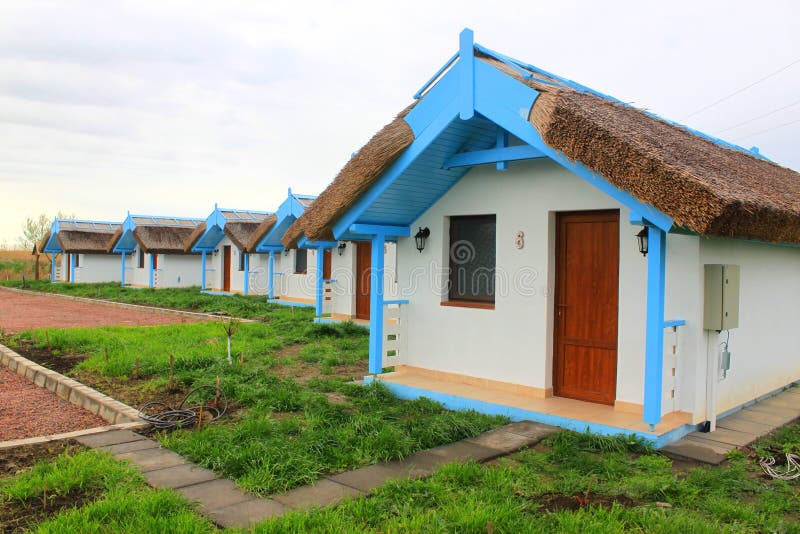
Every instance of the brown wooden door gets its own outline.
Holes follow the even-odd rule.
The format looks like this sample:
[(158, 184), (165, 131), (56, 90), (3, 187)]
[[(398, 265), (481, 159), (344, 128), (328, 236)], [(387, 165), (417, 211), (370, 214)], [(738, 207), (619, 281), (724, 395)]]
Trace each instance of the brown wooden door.
[(370, 242), (359, 242), (356, 246), (356, 318), (368, 320), (370, 318), (371, 258), (371, 252), (372, 248)]
[(70, 283), (71, 279), (70, 275), (71, 273), (71, 254), (67, 254), (66, 257), (66, 277), (65, 281)]
[(554, 356), (554, 394), (586, 401), (608, 404), (614, 404), (616, 393), (619, 267), (619, 211), (603, 211), (559, 213), (557, 217), (556, 256)]
[(223, 291), (228, 292), (230, 291), (231, 281), (231, 246), (223, 246)]
[(332, 277), (331, 272), (332, 274), (332, 249), (324, 249), (323, 266), (323, 279), (331, 279)]
[(158, 254), (152, 253), (153, 270), (158, 269)]

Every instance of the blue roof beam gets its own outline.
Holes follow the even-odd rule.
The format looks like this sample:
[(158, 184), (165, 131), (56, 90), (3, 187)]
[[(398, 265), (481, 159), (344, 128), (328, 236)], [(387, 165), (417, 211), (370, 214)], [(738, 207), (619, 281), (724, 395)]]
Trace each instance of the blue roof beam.
[(443, 168), (447, 169), (493, 163), (499, 163), (532, 159), (538, 159), (548, 157), (535, 147), (528, 145), (506, 147), (458, 153), (454, 155), (444, 163)]

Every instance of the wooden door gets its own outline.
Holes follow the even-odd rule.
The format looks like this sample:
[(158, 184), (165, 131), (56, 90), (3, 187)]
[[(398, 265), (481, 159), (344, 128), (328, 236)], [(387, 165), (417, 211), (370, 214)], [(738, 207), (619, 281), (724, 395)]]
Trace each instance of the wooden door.
[(616, 394), (619, 266), (619, 211), (602, 211), (559, 213), (557, 217), (556, 254), (554, 358), (554, 394), (581, 400), (613, 405)]
[(152, 255), (153, 268), (154, 270), (158, 269), (158, 254), (154, 253), (151, 253)]
[(64, 257), (66, 257), (66, 277), (65, 281), (70, 283), (71, 279), (70, 275), (71, 273), (71, 254), (68, 254)]
[(332, 249), (324, 249), (323, 266), (323, 278), (327, 280), (332, 278)]
[(371, 259), (371, 252), (372, 248), (370, 242), (358, 242), (356, 246), (356, 318), (367, 320), (370, 318)]
[(230, 291), (231, 283), (231, 246), (223, 246), (223, 291), (228, 292)]

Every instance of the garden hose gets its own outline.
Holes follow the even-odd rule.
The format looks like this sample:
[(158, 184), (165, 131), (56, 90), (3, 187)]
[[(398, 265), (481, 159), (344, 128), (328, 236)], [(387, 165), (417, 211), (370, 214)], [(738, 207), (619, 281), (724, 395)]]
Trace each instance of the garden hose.
[[(222, 390), (217, 391), (217, 387), (210, 385), (204, 385), (193, 389), (185, 396), (176, 409), (160, 401), (151, 401), (146, 403), (139, 408), (139, 417), (151, 425), (152, 430), (167, 430), (190, 427), (196, 425), (202, 412), (202, 424), (216, 420), (223, 416), (226, 411), (228, 403), (227, 398)], [(203, 403), (190, 405), (189, 399), (198, 391), (210, 390), (210, 401), (204, 401)]]

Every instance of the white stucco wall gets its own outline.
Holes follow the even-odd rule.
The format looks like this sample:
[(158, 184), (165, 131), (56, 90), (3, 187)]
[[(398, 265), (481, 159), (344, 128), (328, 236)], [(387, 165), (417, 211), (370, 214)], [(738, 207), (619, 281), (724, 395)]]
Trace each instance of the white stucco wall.
[[(157, 260), (157, 282), (156, 287), (182, 287), (201, 286), (201, 256), (197, 254), (159, 254)], [(149, 276), (150, 254), (145, 254), (143, 268), (138, 268), (138, 247), (133, 253), (126, 255), (126, 275), (125, 284), (140, 287), (149, 287)]]
[[(119, 255), (111, 254), (80, 254), (80, 266), (75, 268), (75, 282), (91, 283), (120, 281), (121, 277), (121, 261)], [(65, 268), (61, 272), (66, 273)]]
[[(703, 264), (734, 264), (740, 266), (740, 308), (739, 327), (730, 331), (731, 368), (726, 379), (717, 383), (717, 413), (721, 413), (800, 379), (800, 351), (797, 347), (798, 329), (800, 322), (800, 249), (739, 240), (701, 239), (699, 245), (701, 268)], [(708, 355), (715, 358), (726, 335), (713, 332), (703, 332), (708, 341)], [(705, 363), (702, 372), (705, 378)]]
[[(358, 242), (347, 242), (341, 257), (336, 249), (332, 249), (331, 276), (336, 281), (333, 285), (333, 313), (342, 315), (355, 316), (356, 312), (356, 262)], [(398, 290), (397, 277), (397, 243), (387, 242), (384, 248), (384, 289), (385, 299), (390, 300), (396, 299)]]

